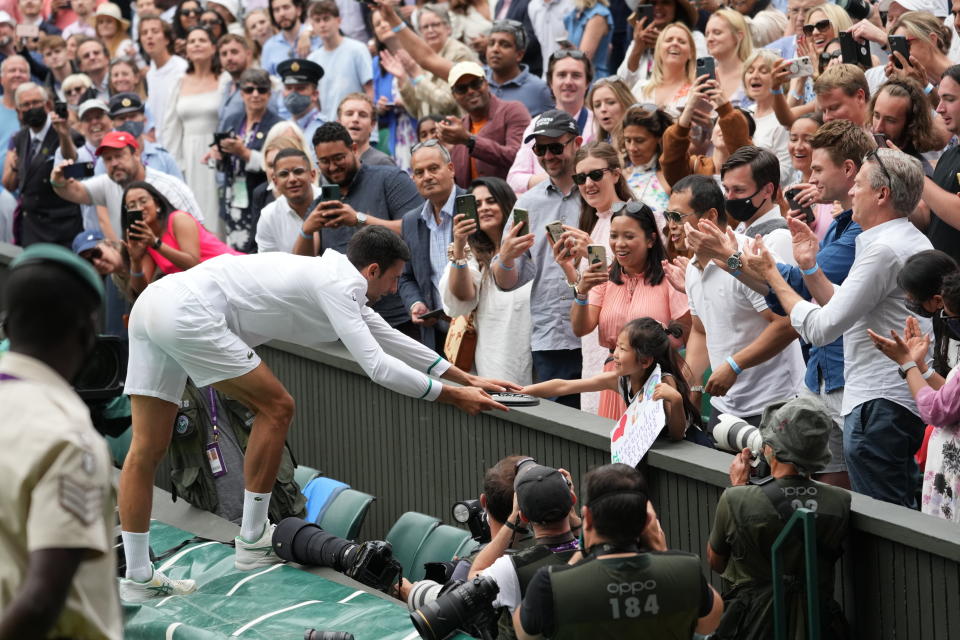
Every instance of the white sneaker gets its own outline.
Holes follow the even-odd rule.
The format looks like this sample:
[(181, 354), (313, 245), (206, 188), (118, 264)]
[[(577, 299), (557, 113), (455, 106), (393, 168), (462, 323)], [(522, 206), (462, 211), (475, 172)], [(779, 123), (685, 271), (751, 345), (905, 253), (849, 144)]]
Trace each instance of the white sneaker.
[(263, 532), (258, 540), (250, 542), (239, 536), (235, 537), (235, 565), (238, 570), (245, 571), (277, 564), (284, 562), (273, 550), (272, 539), (276, 525), (265, 525)]
[(129, 602), (142, 602), (153, 598), (177, 595), (186, 595), (196, 591), (196, 582), (190, 579), (174, 580), (155, 569), (150, 581), (142, 582), (124, 578), (120, 580), (119, 589), (121, 600)]

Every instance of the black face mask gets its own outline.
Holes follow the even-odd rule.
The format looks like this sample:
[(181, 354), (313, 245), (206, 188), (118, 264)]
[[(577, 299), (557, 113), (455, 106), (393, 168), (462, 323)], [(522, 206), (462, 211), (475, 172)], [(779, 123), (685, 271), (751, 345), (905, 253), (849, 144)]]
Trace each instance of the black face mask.
[(960, 316), (946, 316), (945, 313), (941, 312), (941, 317), (949, 332), (955, 340), (960, 340)]
[(38, 128), (43, 126), (46, 121), (47, 113), (43, 107), (36, 107), (30, 109), (23, 113), (22, 118), (24, 124), (32, 128)]
[(932, 318), (935, 314), (935, 312), (931, 312), (924, 309), (922, 305), (908, 298), (905, 302), (905, 306), (908, 312), (914, 315), (925, 318)]
[[(760, 207), (753, 204), (752, 198), (756, 196), (762, 188), (762, 186), (750, 196), (744, 198), (734, 199), (725, 198), (725, 207), (728, 214), (733, 218), (739, 222), (745, 222), (755, 215)], [(761, 207), (766, 199), (761, 202)]]

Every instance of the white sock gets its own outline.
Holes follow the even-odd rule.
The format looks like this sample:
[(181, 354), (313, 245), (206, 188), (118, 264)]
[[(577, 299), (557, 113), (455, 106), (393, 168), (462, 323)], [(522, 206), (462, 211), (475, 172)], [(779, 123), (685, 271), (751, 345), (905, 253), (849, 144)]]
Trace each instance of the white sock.
[(268, 519), (268, 510), (272, 493), (254, 493), (245, 489), (244, 497), (240, 537), (249, 542), (256, 541), (262, 535)]
[(126, 561), (126, 578), (141, 582), (145, 582), (151, 579), (153, 570), (149, 554), (149, 532), (141, 533), (121, 531), (122, 539)]

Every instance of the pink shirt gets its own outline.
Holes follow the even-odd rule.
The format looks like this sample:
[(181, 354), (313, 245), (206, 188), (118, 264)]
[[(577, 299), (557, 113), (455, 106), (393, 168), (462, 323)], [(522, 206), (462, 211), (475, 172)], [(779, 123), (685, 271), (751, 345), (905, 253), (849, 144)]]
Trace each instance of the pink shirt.
[[(179, 210), (170, 213), (167, 222), (167, 227), (161, 239), (163, 243), (168, 245), (175, 249), (181, 250), (173, 231), (173, 221), (176, 215), (183, 215), (198, 226), (200, 250), (200, 263), (223, 254), (244, 255), (226, 245), (204, 227), (192, 216), (188, 213)], [(156, 265), (166, 275), (183, 271), (161, 255), (159, 251), (149, 248), (148, 252)]]
[(949, 427), (960, 423), (960, 373), (949, 378), (939, 390), (935, 390), (928, 386), (921, 388), (916, 395), (916, 404), (921, 417), (926, 423), (939, 427)]

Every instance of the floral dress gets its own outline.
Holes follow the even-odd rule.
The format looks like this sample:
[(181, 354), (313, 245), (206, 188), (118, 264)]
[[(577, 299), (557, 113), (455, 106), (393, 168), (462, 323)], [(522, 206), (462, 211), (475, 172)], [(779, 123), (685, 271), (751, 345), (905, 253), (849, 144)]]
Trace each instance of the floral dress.
[(922, 419), (934, 427), (927, 446), (927, 457), (922, 486), (921, 511), (960, 524), (960, 377), (957, 373), (960, 367), (955, 367), (947, 377), (945, 384), (937, 392), (927, 386), (917, 393), (916, 400)]

